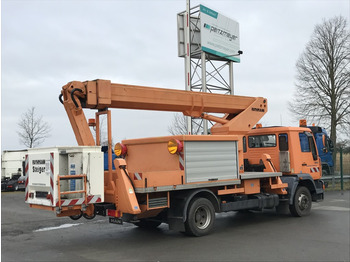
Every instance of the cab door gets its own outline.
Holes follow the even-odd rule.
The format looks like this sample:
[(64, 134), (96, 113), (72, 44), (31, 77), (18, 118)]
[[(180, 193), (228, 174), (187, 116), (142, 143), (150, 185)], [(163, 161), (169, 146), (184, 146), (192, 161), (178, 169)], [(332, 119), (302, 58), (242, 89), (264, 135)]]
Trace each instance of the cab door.
[(315, 141), (313, 135), (309, 132), (300, 132), (299, 135), (300, 147), (301, 153), (300, 151), (301, 161), (301, 172), (304, 173), (309, 174), (314, 178), (312, 179), (317, 179), (321, 178), (321, 175), (322, 171), (320, 165), (320, 161), (315, 143)]

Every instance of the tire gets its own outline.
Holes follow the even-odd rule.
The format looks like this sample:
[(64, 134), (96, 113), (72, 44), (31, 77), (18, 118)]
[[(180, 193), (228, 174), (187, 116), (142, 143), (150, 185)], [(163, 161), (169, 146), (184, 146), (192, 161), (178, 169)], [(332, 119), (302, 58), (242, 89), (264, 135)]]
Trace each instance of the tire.
[(96, 213), (95, 213), (91, 216), (90, 216), (85, 213), (83, 213), (82, 216), (86, 219), (90, 220), (96, 217)]
[(187, 219), (185, 223), (185, 229), (187, 235), (196, 236), (203, 236), (209, 234), (213, 228), (215, 219), (215, 212), (212, 202), (205, 198), (196, 198), (191, 201), (188, 208)]
[(141, 228), (152, 229), (157, 228), (162, 222), (157, 220), (147, 219), (140, 219), (140, 221), (138, 222), (134, 222), (133, 224)]
[(305, 187), (303, 186), (299, 186), (301, 187), (298, 187), (295, 193), (293, 200), (293, 204), (289, 206), (290, 211), (293, 216), (300, 217), (309, 215), (311, 211), (312, 203), (312, 199), (310, 191)]
[(78, 215), (68, 216), (73, 220), (77, 220), (81, 218), (83, 214), (81, 213)]
[(324, 169), (322, 169), (322, 176), (324, 177), (325, 176), (329, 176), (330, 175), (329, 171), (328, 171)]

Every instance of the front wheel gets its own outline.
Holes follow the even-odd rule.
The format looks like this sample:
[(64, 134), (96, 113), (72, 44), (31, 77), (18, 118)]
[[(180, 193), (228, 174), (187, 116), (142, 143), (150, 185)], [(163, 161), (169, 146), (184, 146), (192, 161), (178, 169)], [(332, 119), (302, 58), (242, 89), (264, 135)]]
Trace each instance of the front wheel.
[(214, 225), (215, 216), (215, 212), (212, 202), (205, 198), (196, 198), (191, 201), (189, 205), (188, 210), (187, 219), (185, 223), (186, 234), (194, 236), (201, 236), (209, 234), (212, 229)]
[(312, 205), (312, 199), (310, 191), (305, 187), (303, 186), (299, 186), (301, 187), (298, 187), (295, 193), (293, 200), (293, 204), (289, 206), (290, 211), (292, 215), (297, 217), (306, 216), (310, 214)]

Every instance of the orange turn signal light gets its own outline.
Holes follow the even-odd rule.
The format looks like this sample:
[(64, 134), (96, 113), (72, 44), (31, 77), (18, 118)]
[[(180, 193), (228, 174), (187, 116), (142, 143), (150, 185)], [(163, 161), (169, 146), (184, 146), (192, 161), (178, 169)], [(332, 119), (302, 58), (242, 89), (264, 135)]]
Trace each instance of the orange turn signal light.
[(124, 145), (120, 143), (117, 143), (114, 148), (114, 152), (119, 158), (119, 156), (123, 156), (126, 155), (127, 151), (127, 147)]
[(307, 125), (306, 119), (302, 119), (300, 120), (299, 121), (299, 126), (302, 127), (306, 127)]
[(169, 153), (174, 154), (179, 153), (177, 152), (182, 152), (183, 148), (183, 145), (179, 140), (175, 139), (170, 139), (172, 140), (168, 141), (168, 149)]
[(96, 126), (96, 122), (95, 119), (91, 118), (93, 119), (89, 119), (88, 121), (88, 125), (91, 127), (95, 127)]

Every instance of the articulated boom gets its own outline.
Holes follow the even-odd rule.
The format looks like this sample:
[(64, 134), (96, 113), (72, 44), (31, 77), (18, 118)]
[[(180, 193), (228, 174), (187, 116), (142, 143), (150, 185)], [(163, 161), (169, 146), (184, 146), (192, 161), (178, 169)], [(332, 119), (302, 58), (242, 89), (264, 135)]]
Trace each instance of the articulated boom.
[[(93, 81), (80, 82), (76, 81), (70, 82), (62, 88), (61, 96), (64, 96), (61, 100), (65, 107), (79, 145), (95, 145), (95, 143), (82, 109), (85, 108), (95, 109), (102, 111), (108, 108), (119, 108), (149, 110), (182, 112), (186, 116), (208, 119), (217, 123), (211, 129), (211, 134), (224, 135), (233, 134), (238, 135), (242, 135), (249, 131), (262, 117), (267, 111), (267, 99), (259, 97), (252, 97), (225, 95), (166, 89), (138, 86), (119, 84), (114, 84), (107, 80), (95, 80)], [(206, 113), (225, 113), (224, 117), (217, 117)]]

